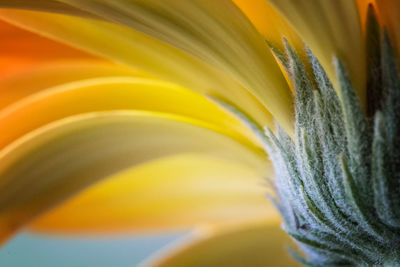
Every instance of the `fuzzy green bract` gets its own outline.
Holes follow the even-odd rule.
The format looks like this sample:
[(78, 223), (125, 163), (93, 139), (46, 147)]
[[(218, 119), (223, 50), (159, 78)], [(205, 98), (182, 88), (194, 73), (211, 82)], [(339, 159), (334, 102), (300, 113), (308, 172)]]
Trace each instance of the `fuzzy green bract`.
[(295, 91), (295, 136), (292, 140), (283, 130), (278, 129), (275, 134), (267, 129), (266, 148), (275, 167), (274, 193), (270, 196), (279, 210), (283, 218), (283, 227), (297, 242), (304, 253), (304, 257), (293, 253), (303, 264), (314, 266), (400, 266), (400, 79), (395, 56), (388, 37), (384, 30), (380, 29), (370, 8), (367, 22), (368, 92), (366, 112), (362, 108), (343, 64), (339, 59), (334, 58), (339, 84), (339, 92), (336, 93), (324, 70), (312, 53), (308, 51), (309, 62), (312, 67), (312, 73), (308, 72), (292, 48), (287, 43), (285, 52), (280, 51), (279, 56), (291, 78)]

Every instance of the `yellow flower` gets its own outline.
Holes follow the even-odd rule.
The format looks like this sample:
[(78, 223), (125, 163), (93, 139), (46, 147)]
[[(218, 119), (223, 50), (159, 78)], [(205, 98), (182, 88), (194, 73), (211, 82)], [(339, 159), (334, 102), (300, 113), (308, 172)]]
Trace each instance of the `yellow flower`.
[[(316, 55), (336, 87), (337, 80), (332, 62), (333, 56), (337, 56), (344, 62), (361, 99), (365, 99), (365, 44), (356, 0), (268, 0), (173, 1), (149, 0), (77, 0), (9, 1), (0, 3), (5, 9), (0, 10), (0, 19), (36, 34), (29, 33), (5, 23), (1, 25), (2, 41), (0, 45), (0, 197), (0, 238), (4, 241), (21, 228), (50, 233), (116, 233), (130, 231), (150, 231), (189, 228), (197, 229), (192, 241), (162, 260), (156, 259), (151, 263), (165, 266), (225, 266), (243, 265), (258, 266), (268, 261), (271, 266), (287, 266), (296, 264), (286, 254), (284, 246), (289, 241), (279, 229), (279, 217), (263, 195), (268, 190), (265, 181), (273, 176), (268, 157), (258, 136), (238, 114), (242, 112), (259, 126), (273, 128), (276, 120), (289, 134), (293, 136), (293, 93), (282, 67), (270, 50), (266, 41), (283, 50), (282, 36), (286, 38), (301, 56), (305, 56), (304, 41)], [(393, 1), (377, 1), (398, 49), (400, 41), (395, 30), (399, 17)], [(227, 106), (241, 111), (231, 113)], [(364, 7), (362, 1), (358, 1), (361, 11)]]

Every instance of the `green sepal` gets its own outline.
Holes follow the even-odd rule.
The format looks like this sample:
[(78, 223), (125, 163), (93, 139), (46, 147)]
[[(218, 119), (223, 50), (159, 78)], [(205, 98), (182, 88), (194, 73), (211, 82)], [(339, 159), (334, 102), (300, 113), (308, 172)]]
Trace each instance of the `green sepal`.
[(381, 36), (380, 26), (377, 20), (374, 8), (372, 4), (369, 4), (367, 13), (366, 28), (366, 33), (367, 75), (367, 116), (372, 118), (377, 110), (381, 110), (382, 106), (382, 70), (381, 53), (381, 49), (380, 34)]
[[(400, 233), (397, 229), (397, 219), (398, 205), (395, 200), (400, 196), (400, 191), (394, 192), (390, 187), (396, 184), (397, 161), (400, 155), (400, 146), (387, 146), (399, 142), (395, 133), (399, 129), (400, 115), (400, 81), (390, 43), (383, 37), (380, 57), (382, 68), (382, 77), (388, 77), (388, 81), (373, 82), (383, 90), (382, 97), (382, 111), (375, 112), (375, 126), (370, 123), (362, 108), (343, 63), (338, 58), (334, 59), (339, 84), (338, 95), (318, 61), (307, 47), (309, 64), (312, 68), (312, 75), (307, 71), (303, 63), (292, 48), (285, 42), (286, 56), (289, 64), (287, 70), (295, 91), (295, 114), (296, 118), (294, 139), (289, 138), (279, 127), (276, 135), (266, 130), (266, 147), (271, 156), (276, 172), (275, 184), (276, 194), (274, 199), (284, 219), (283, 227), (298, 243), (308, 258), (302, 262), (315, 266), (348, 265), (366, 266), (397, 262), (400, 264)], [(384, 180), (378, 177), (385, 175)], [(387, 131), (392, 131), (390, 136)]]

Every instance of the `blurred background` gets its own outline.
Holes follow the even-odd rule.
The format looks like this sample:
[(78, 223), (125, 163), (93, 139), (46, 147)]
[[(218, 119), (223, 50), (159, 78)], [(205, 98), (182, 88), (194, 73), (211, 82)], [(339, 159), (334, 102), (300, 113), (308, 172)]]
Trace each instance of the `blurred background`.
[(40, 235), (24, 232), (16, 236), (4, 246), (0, 251), (0, 265), (8, 267), (72, 267), (107, 267), (111, 266), (120, 267), (130, 267), (135, 266), (148, 257), (156, 251), (164, 247), (171, 242), (184, 238), (185, 233), (175, 233), (147, 235), (129, 235), (113, 237), (81, 237), (77, 238)]

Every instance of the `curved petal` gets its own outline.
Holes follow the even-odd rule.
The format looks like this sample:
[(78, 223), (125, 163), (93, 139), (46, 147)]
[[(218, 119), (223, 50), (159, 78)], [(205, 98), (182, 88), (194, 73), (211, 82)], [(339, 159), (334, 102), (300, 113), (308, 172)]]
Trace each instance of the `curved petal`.
[[(273, 213), (273, 207), (265, 197), (265, 188), (262, 184), (264, 174), (233, 161), (210, 156), (195, 154), (184, 154), (151, 161), (110, 177), (85, 190), (41, 217), (28, 227), (32, 230), (50, 233), (61, 233), (100, 234), (131, 231), (147, 231), (180, 229), (202, 224), (224, 225), (237, 224), (268, 218)], [(272, 171), (267, 174), (272, 175)]]
[(153, 0), (110, 1), (98, 0), (61, 0), (68, 3), (110, 20), (135, 29), (170, 44), (191, 54), (224, 71), (236, 80), (259, 99), (282, 125), (289, 127), (287, 123), (291, 122), (292, 110), (292, 96), (284, 78), (275, 60), (265, 43), (249, 22), (230, 0), (209, 1), (205, 0), (177, 1)]
[(273, 6), (265, 0), (232, 0), (244, 13), (248, 17), (252, 23), (263, 36), (270, 42), (275, 46), (280, 48), (283, 50), (285, 49), (282, 40), (283, 37), (286, 38), (291, 45), (293, 47), (300, 53), (304, 53), (304, 44), (301, 39), (291, 26), (287, 22), (282, 16), (279, 12), (277, 12)]
[(60, 13), (72, 14), (80, 16), (88, 16), (89, 14), (79, 9), (74, 8), (67, 4), (65, 4), (57, 0), (47, 0), (43, 1), (43, 0), (38, 1), (26, 0), (13, 0), (9, 1), (2, 1), (0, 4), (1, 8), (13, 8), (33, 10), (43, 11), (47, 11), (51, 10)]
[(0, 152), (0, 237), (5, 239), (11, 233), (27, 223), (33, 218), (64, 200), (78, 191), (95, 182), (105, 177), (134, 165), (158, 158), (178, 153), (191, 152), (205, 153), (228, 159), (234, 160), (263, 172), (266, 167), (264, 154), (245, 140), (231, 135), (223, 130), (204, 123), (183, 117), (145, 112), (120, 112), (97, 113), (68, 118), (46, 126), (35, 131), (14, 142)]
[(66, 117), (89, 112), (111, 110), (142, 110), (162, 112), (182, 115), (207, 122), (249, 137), (256, 142), (254, 135), (237, 119), (224, 111), (215, 104), (204, 97), (180, 87), (160, 81), (140, 78), (118, 77), (107, 77), (74, 82), (45, 90), (25, 98), (0, 111), (0, 149), (33, 130), (52, 122)]
[(65, 83), (69, 82), (98, 77), (117, 76), (130, 76), (139, 77), (148, 75), (132, 69), (130, 67), (118, 65), (113, 63), (99, 60), (62, 60), (61, 59), (52, 62), (38, 63), (38, 62), (32, 67), (24, 69), (0, 79), (0, 110), (13, 103), (42, 90)]
[(194, 240), (188, 244), (170, 248), (165, 249), (165, 252), (160, 253), (142, 264), (141, 266), (167, 267), (171, 266), (178, 267), (188, 266), (195, 267), (205, 266), (210, 267), (228, 266), (232, 267), (247, 266), (266, 266), (283, 267), (300, 266), (289, 255), (286, 249), (293, 244), (286, 233), (280, 229), (279, 222), (276, 217), (271, 216), (270, 220), (265, 222), (245, 225), (238, 227), (223, 229), (209, 229), (199, 230)]
[[(0, 17), (18, 25), (40, 33), (68, 44), (134, 67), (167, 81), (171, 81), (189, 89), (205, 94), (214, 94), (230, 100), (245, 110), (258, 122), (262, 125), (273, 125), (272, 119), (269, 113), (258, 101), (236, 82), (223, 73), (184, 52), (163, 43), (148, 36), (128, 28), (101, 21), (38, 12), (24, 11), (4, 10), (0, 12)], [(285, 107), (288, 111), (291, 107)]]
[[(282, 51), (286, 50), (283, 39), (284, 37), (294, 49), (299, 56), (311, 75), (312, 70), (308, 60), (304, 42), (302, 40), (294, 30), (293, 28), (273, 6), (265, 0), (232, 0), (246, 15), (257, 29), (264, 37), (269, 44), (276, 48), (278, 48)], [(292, 87), (291, 81), (284, 67), (280, 65), (282, 71), (288, 84)]]
[(339, 56), (344, 61), (352, 79), (353, 84), (364, 104), (365, 102), (365, 87), (366, 81), (365, 64), (365, 45), (363, 39), (357, 7), (356, 1), (350, 0), (328, 0), (324, 1), (316, 0), (268, 0), (281, 12), (296, 30), (320, 61), (336, 88), (337, 88), (337, 78), (333, 63), (333, 55)]
[(84, 52), (40, 36), (33, 33), (14, 26), (0, 20), (0, 33), (2, 40), (0, 43), (0, 78), (6, 75), (31, 66), (35, 64), (53, 60), (80, 59), (88, 59), (95, 58), (91, 55)]

